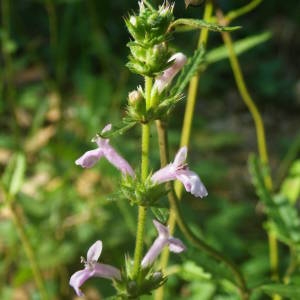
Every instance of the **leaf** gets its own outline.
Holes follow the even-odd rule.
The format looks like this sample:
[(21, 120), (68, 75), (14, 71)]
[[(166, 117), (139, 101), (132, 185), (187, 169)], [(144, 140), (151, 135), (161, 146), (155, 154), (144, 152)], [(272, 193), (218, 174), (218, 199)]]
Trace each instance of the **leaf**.
[(195, 50), (194, 54), (188, 61), (183, 68), (174, 86), (171, 90), (171, 95), (176, 95), (181, 94), (193, 76), (198, 72), (199, 68), (204, 62), (205, 50), (203, 46), (196, 50)]
[(260, 286), (258, 289), (269, 295), (278, 294), (289, 299), (297, 300), (300, 299), (300, 286), (298, 285), (292, 285), (274, 284), (265, 284), (267, 285)]
[(211, 275), (210, 273), (206, 273), (203, 268), (199, 266), (194, 262), (190, 260), (188, 260), (181, 266), (181, 270), (179, 274), (182, 278), (188, 281), (199, 280), (210, 280), (212, 276)]
[(121, 135), (123, 134), (134, 126), (135, 126), (136, 122), (137, 121), (129, 120), (123, 118), (123, 122), (117, 125), (112, 125), (112, 129), (102, 134), (101, 132), (99, 135), (99, 136), (106, 139), (106, 138), (110, 138), (116, 135)]
[(24, 154), (20, 152), (14, 155), (9, 162), (2, 177), (2, 181), (3, 183), (10, 195), (14, 196), (18, 193), (23, 183), (25, 171), (26, 169), (26, 159)]
[(14, 170), (11, 180), (9, 190), (10, 195), (16, 195), (19, 191), (22, 185), (24, 180), (24, 176), (26, 168), (26, 159), (24, 154), (22, 153), (18, 153), (16, 157), (16, 161)]
[(266, 170), (262, 166), (258, 158), (254, 155), (249, 158), (249, 167), (253, 182), (256, 189), (257, 194), (262, 202), (264, 203), (266, 211), (269, 221), (269, 229), (275, 232), (278, 239), (287, 244), (296, 246), (300, 251), (300, 219), (298, 213), (296, 209), (288, 200), (284, 195), (280, 194), (273, 196), (268, 190), (265, 186), (264, 177)]
[[(266, 32), (248, 37), (235, 42), (234, 43), (233, 45), (235, 53), (238, 55), (253, 48), (258, 45), (270, 39), (271, 38), (271, 34), (268, 30)], [(206, 57), (206, 62), (209, 64), (217, 62), (224, 59), (228, 57), (228, 52), (226, 46), (223, 45), (207, 52)]]
[(230, 27), (226, 26), (222, 26), (218, 24), (214, 23), (210, 23), (203, 20), (196, 19), (180, 18), (171, 23), (170, 28), (171, 29), (173, 28), (177, 31), (187, 31), (200, 29), (205, 28), (212, 31), (222, 32), (227, 31), (232, 31), (242, 28), (239, 26)]
[(283, 182), (280, 189), (280, 193), (287, 197), (292, 204), (295, 204), (300, 194), (300, 159), (296, 160), (295, 160), (290, 168), (289, 173), (287, 177)]

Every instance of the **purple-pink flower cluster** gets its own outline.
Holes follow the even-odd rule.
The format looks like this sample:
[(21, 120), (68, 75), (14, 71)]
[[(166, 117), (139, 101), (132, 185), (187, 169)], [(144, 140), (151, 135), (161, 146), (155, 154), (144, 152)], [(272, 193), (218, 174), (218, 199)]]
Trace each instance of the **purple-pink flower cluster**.
[[(110, 265), (99, 263), (97, 261), (101, 255), (102, 249), (102, 241), (98, 240), (90, 247), (87, 253), (87, 259), (81, 257), (81, 262), (84, 263), (84, 269), (78, 271), (73, 274), (70, 279), (69, 284), (73, 287), (75, 291), (78, 296), (84, 296), (80, 288), (84, 283), (87, 280), (92, 277), (100, 277), (113, 280), (121, 281), (121, 274), (120, 270)], [(169, 246), (170, 251), (177, 253), (183, 252), (186, 248), (184, 244), (180, 240), (175, 238), (170, 235), (168, 227), (155, 220), (152, 220), (158, 232), (158, 236), (142, 260), (141, 265), (142, 269), (152, 265), (165, 246)]]

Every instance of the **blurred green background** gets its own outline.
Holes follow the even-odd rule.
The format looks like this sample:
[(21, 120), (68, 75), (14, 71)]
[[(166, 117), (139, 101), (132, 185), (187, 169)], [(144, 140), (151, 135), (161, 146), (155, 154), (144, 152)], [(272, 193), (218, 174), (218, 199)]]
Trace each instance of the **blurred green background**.
[[(26, 175), (20, 191), (16, 196), (16, 210), (35, 252), (52, 299), (75, 299), (74, 292), (68, 285), (70, 275), (81, 268), (80, 259), (95, 240), (100, 239), (105, 243), (101, 260), (120, 267), (126, 253), (133, 254), (135, 231), (136, 209), (124, 202), (114, 201), (112, 195), (118, 189), (119, 173), (103, 159), (92, 169), (84, 170), (73, 163), (84, 151), (94, 147), (90, 140), (105, 124), (118, 122), (125, 112), (128, 92), (143, 82), (141, 78), (130, 73), (124, 65), (127, 61), (129, 35), (126, 30), (123, 18), (137, 8), (137, 1), (57, 0), (1, 0), (1, 26), (0, 30), (1, 48), (0, 91), (0, 170), (4, 175), (8, 165), (14, 165), (14, 155), (21, 151), (26, 157)], [(256, 152), (256, 142), (253, 122), (237, 91), (228, 60), (224, 59), (208, 66), (200, 81), (189, 161), (208, 188), (209, 196), (201, 201), (184, 194), (184, 212), (193, 228), (211, 244), (239, 263), (250, 283), (254, 284), (269, 272), (266, 234), (263, 229), (264, 217), (253, 190), (247, 168), (247, 159), (250, 152)], [(298, 150), (295, 140), (299, 136), (300, 90), (300, 40), (298, 36), (300, 28), (300, 2), (296, 0), (284, 1), (264, 1), (257, 9), (235, 21), (232, 25), (241, 25), (242, 29), (232, 34), (234, 41), (269, 31), (272, 37), (239, 56), (249, 89), (261, 111), (265, 122), (272, 169), (279, 184), (287, 169), (279, 163), (292, 146), (297, 149), (291, 154), (295, 157)], [(0, 299), (39, 299), (29, 264), (8, 210), (0, 193)], [(191, 247), (183, 256), (171, 258), (174, 264), (185, 262), (180, 272), (168, 279), (166, 299), (238, 299), (229, 294), (231, 287), (222, 282), (211, 282), (190, 262), (194, 260), (209, 270), (209, 261)], [(136, 169), (140, 160), (139, 128), (122, 135), (111, 142)], [(174, 112), (170, 120), (169, 136), (173, 155), (178, 148), (185, 102), (183, 101)], [(92, 279), (83, 288), (90, 299), (101, 299), (114, 293), (108, 280)], [(185, 34), (177, 33), (171, 43), (172, 47), (190, 55), (197, 45), (198, 32)], [(184, 1), (176, 0), (175, 17), (202, 17), (203, 7), (184, 9)], [(160, 162), (154, 129), (151, 144), (151, 169), (157, 169)], [(246, 4), (244, 0), (218, 1), (225, 12)], [(223, 44), (221, 36), (217, 33), (210, 33), (208, 51)], [(156, 233), (149, 218), (145, 244), (150, 245)], [(285, 264), (285, 247), (280, 249), (281, 264)]]

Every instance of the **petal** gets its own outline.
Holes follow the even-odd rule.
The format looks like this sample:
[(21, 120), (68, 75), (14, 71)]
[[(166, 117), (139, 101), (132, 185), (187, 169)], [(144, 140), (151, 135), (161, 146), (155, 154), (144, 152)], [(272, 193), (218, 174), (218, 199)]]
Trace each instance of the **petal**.
[(96, 263), (94, 267), (94, 272), (93, 276), (98, 277), (100, 277), (108, 279), (114, 279), (121, 280), (121, 275), (120, 270), (110, 265)]
[(93, 261), (97, 261), (99, 258), (101, 254), (102, 250), (102, 242), (101, 240), (97, 240), (88, 250), (87, 255), (87, 260), (88, 262)]
[(104, 155), (108, 161), (112, 164), (118, 169), (125, 175), (128, 174), (132, 176), (134, 176), (134, 171), (126, 160), (118, 154), (114, 148), (108, 144), (103, 147), (102, 148)]
[(188, 170), (183, 170), (185, 171), (178, 172), (177, 175), (177, 179), (181, 181), (184, 185), (187, 192), (189, 192), (195, 196), (196, 197), (200, 197), (202, 198), (208, 195), (207, 191), (204, 185), (197, 174), (195, 172)]
[(93, 276), (94, 271), (92, 270), (86, 269), (75, 272), (71, 277), (69, 283), (74, 289), (76, 293), (78, 296), (82, 296), (84, 295), (80, 289), (81, 285), (88, 279)]
[(95, 164), (103, 155), (102, 150), (98, 148), (96, 149), (85, 152), (79, 159), (78, 158), (75, 162), (76, 165), (79, 165), (84, 168), (89, 168), (95, 165)]
[(154, 89), (157, 89), (160, 94), (169, 84), (170, 84), (172, 80), (181, 69), (184, 65), (186, 62), (186, 56), (182, 53), (176, 53), (168, 60), (170, 61), (174, 61), (172, 65), (163, 72), (155, 81), (154, 85)]
[(142, 268), (145, 268), (153, 264), (155, 260), (161, 252), (163, 249), (168, 243), (168, 239), (164, 238), (158, 237), (154, 242), (142, 260), (141, 264)]
[(154, 173), (151, 178), (152, 182), (156, 184), (160, 184), (168, 181), (175, 180), (176, 178), (175, 170), (173, 164), (170, 164), (162, 168)]
[(110, 124), (108, 124), (102, 129), (101, 134), (102, 134), (111, 130), (112, 128), (112, 124), (108, 123)]
[(180, 239), (174, 238), (172, 237), (168, 239), (169, 245), (170, 252), (171, 251), (175, 253), (179, 253), (185, 250), (186, 250), (186, 246), (184, 245)]
[(186, 160), (187, 156), (187, 147), (185, 146), (181, 148), (180, 148), (176, 155), (173, 163), (175, 167), (178, 166), (180, 166), (184, 164)]
[(156, 228), (159, 234), (159, 238), (160, 237), (167, 239), (168, 239), (170, 235), (169, 232), (169, 228), (166, 226), (165, 226), (156, 220), (153, 220), (154, 225)]

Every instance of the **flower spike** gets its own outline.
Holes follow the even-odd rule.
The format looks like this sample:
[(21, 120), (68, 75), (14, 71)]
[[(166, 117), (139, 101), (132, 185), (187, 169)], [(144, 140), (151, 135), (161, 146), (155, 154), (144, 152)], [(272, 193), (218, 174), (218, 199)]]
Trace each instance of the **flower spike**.
[(110, 265), (97, 263), (102, 251), (102, 241), (98, 240), (90, 247), (87, 253), (87, 259), (81, 257), (81, 262), (84, 263), (84, 269), (76, 272), (71, 276), (69, 283), (74, 289), (78, 296), (84, 296), (80, 288), (85, 281), (91, 277), (100, 277), (108, 279), (112, 279), (120, 280), (121, 276), (120, 271), (116, 268)]
[(182, 147), (177, 153), (173, 162), (169, 164), (163, 168), (159, 170), (152, 175), (151, 179), (154, 183), (159, 184), (169, 181), (177, 179), (183, 183), (187, 192), (189, 192), (196, 197), (202, 198), (208, 195), (206, 188), (197, 174), (189, 169), (186, 163), (187, 151), (187, 147)]
[[(75, 162), (76, 165), (80, 165), (84, 168), (89, 168), (93, 167), (98, 160), (103, 156), (112, 164), (124, 174), (124, 175), (129, 174), (130, 176), (134, 176), (134, 171), (126, 160), (118, 154), (114, 148), (110, 144), (108, 139), (104, 139), (97, 135), (97, 136), (91, 140), (98, 145), (98, 148), (86, 152), (78, 159)], [(103, 129), (102, 134), (112, 129), (111, 128), (111, 124), (107, 124)]]
[(185, 245), (181, 242), (182, 241), (171, 236), (169, 232), (169, 228), (165, 226), (159, 222), (155, 220), (153, 220), (154, 225), (156, 228), (158, 232), (158, 236), (144, 257), (141, 263), (142, 268), (145, 268), (153, 264), (153, 263), (157, 257), (161, 252), (166, 245), (168, 245), (171, 252), (179, 253), (187, 249), (186, 248)]

